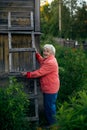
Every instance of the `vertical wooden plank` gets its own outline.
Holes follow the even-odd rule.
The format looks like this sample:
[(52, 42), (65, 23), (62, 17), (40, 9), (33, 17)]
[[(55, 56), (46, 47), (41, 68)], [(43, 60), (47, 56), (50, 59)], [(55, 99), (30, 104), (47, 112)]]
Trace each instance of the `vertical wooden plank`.
[(4, 62), (5, 68), (5, 72), (8, 72), (8, 67), (9, 69), (8, 62), (8, 51), (9, 53), (8, 46), (8, 40), (7, 42), (8, 38), (7, 36), (4, 36), (5, 40), (4, 41)]
[[(12, 55), (13, 54), (9, 53), (9, 70), (11, 73), (12, 69)], [(9, 49), (13, 48), (11, 46), (11, 32), (8, 33), (8, 37)]]
[[(9, 70), (11, 73), (12, 69), (12, 55), (13, 54), (9, 53)], [(8, 32), (8, 37), (9, 49), (13, 48), (12, 47), (11, 42), (11, 32)], [(11, 27), (11, 12), (8, 12), (8, 28)]]
[(39, 32), (38, 31), (40, 32), (40, 0), (35, 0), (35, 32)]
[[(34, 31), (31, 32), (32, 42), (32, 48), (35, 48), (35, 36)], [(36, 67), (35, 62), (36, 58), (35, 60), (35, 54), (33, 52), (33, 69), (35, 70)], [(34, 21), (33, 16), (33, 12), (31, 12), (31, 26), (34, 27)]]
[[(38, 118), (39, 118), (38, 113), (38, 99), (36, 97), (35, 102), (35, 117)], [(34, 29), (31, 34), (32, 40), (32, 48), (35, 48), (35, 38)], [(33, 68), (35, 71), (36, 67), (36, 63), (35, 52), (33, 52)], [(34, 81), (34, 95), (37, 95), (37, 82), (35, 78)], [(34, 26), (34, 21), (33, 16), (33, 12), (31, 12), (31, 24), (33, 28)], [(37, 12), (36, 10), (35, 12)], [(35, 4), (36, 6), (36, 3)], [(36, 21), (35, 20), (35, 22), (36, 22)]]
[(31, 26), (33, 29), (34, 27), (34, 23), (33, 12), (31, 10), (30, 14)]
[(11, 27), (11, 12), (8, 12), (8, 28)]
[(5, 66), (4, 62), (5, 58), (4, 60), (4, 44), (3, 37), (4, 36), (0, 35), (0, 71), (3, 71), (4, 69), (4, 64)]

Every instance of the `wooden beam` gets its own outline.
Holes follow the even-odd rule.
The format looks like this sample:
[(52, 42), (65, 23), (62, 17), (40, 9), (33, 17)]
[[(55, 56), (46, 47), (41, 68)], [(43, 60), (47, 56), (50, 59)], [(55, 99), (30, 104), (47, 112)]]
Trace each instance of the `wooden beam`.
[(40, 0), (35, 0), (35, 31), (40, 31)]
[(33, 48), (11, 48), (10, 50), (9, 48), (9, 53), (14, 53), (23, 52), (27, 52), (32, 51), (30, 52), (35, 52), (35, 49)]

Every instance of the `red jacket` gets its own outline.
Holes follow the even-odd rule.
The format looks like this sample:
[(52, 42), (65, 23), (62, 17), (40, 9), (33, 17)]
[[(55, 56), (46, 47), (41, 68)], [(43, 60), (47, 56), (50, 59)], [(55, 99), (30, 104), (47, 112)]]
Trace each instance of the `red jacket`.
[[(40, 76), (41, 89), (43, 93), (50, 93), (50, 94), (58, 92), (60, 85), (59, 76), (58, 72), (59, 74), (58, 65), (58, 64), (55, 57), (54, 56), (54, 55), (49, 56), (48, 58), (43, 58), (38, 52), (36, 55), (37, 59), (40, 64), (40, 68), (38, 70), (31, 72), (30, 73), (30, 78), (39, 78)], [(27, 78), (28, 76), (28, 71), (27, 73)]]

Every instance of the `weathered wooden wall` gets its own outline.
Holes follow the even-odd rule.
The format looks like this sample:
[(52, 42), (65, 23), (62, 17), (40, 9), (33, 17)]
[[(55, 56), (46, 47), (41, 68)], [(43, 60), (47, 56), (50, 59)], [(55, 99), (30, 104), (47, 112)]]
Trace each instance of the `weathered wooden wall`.
[(27, 79), (21, 75), (17, 75), (22, 71), (32, 71), (36, 69), (36, 65), (35, 52), (34, 44), (39, 50), (40, 38), (40, 0), (0, 0), (0, 87), (8, 87), (9, 83), (8, 77), (11, 75), (16, 76), (18, 81), (22, 83), (27, 94), (28, 93), (29, 94), (29, 98), (33, 104), (33, 106), (30, 111), (32, 110), (33, 107), (33, 115), (30, 115), (30, 112), (29, 113), (28, 118), (29, 116), (29, 120), (38, 120), (38, 106), (37, 93), (38, 95), (37, 88), (37, 79)]
[[(10, 31), (12, 34), (12, 47), (15, 48), (28, 48), (32, 46), (31, 44), (32, 40), (31, 35), (31, 31), (33, 30), (35, 34), (35, 44), (37, 48), (39, 48), (40, 40), (40, 0), (0, 0), (0, 72), (8, 72), (9, 70), (9, 47), (8, 43), (9, 39), (8, 34)], [(20, 70), (24, 69), (25, 67), (23, 66), (30, 67), (27, 69), (31, 70), (32, 63), (32, 53), (28, 54), (28, 52), (24, 53), (23, 52), (19, 54), (17, 53), (13, 54), (13, 66), (14, 70), (21, 66)], [(31, 12), (33, 12), (34, 27), (32, 27), (31, 18)], [(20, 61), (19, 59), (18, 57), (20, 57)], [(30, 60), (31, 62), (29, 62)]]

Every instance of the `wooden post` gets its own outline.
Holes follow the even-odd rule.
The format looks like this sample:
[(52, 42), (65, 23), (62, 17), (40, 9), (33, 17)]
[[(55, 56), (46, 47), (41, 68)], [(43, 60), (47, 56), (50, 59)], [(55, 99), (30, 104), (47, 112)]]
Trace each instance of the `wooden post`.
[[(34, 31), (33, 29), (31, 33), (32, 41), (32, 48), (36, 48), (35, 45), (35, 36)], [(35, 102), (35, 113), (37, 119), (38, 117), (38, 99), (36, 97)], [(36, 63), (35, 53), (35, 51), (33, 54), (33, 68), (35, 71), (36, 67)], [(37, 95), (37, 82), (35, 78), (34, 81), (34, 94)], [(34, 30), (34, 25), (33, 12), (31, 12), (31, 25), (33, 28)], [(35, 3), (35, 5), (36, 5), (36, 4)]]
[(11, 27), (11, 12), (8, 12), (8, 28)]
[(61, 0), (59, 0), (59, 31), (61, 31)]
[(40, 0), (35, 0), (35, 32), (40, 32)]
[[(13, 54), (9, 53), (9, 69), (10, 73), (12, 69), (12, 55)], [(8, 32), (8, 37), (9, 49), (13, 48), (12, 47), (11, 44), (11, 32)], [(12, 27), (11, 26), (11, 12), (8, 12), (8, 28)]]

